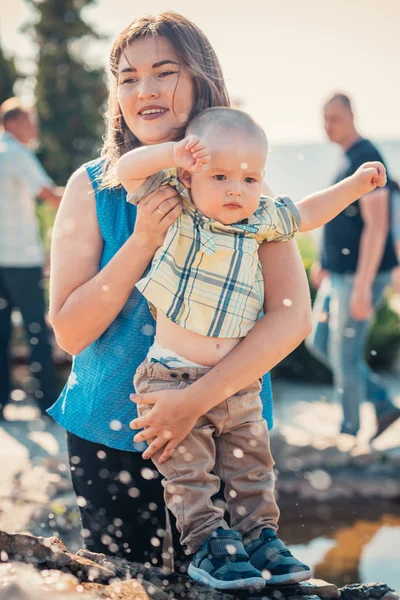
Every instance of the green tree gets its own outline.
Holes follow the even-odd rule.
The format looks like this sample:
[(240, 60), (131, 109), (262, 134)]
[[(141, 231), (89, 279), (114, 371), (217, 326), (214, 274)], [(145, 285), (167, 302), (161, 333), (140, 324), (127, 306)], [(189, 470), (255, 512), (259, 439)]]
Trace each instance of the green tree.
[(18, 76), (18, 72), (15, 65), (14, 58), (9, 56), (6, 56), (0, 42), (0, 71), (1, 75), (0, 80), (0, 104), (6, 100), (14, 95), (13, 87), (16, 80)]
[(41, 141), (43, 148), (41, 159), (47, 171), (58, 184), (64, 184), (71, 173), (85, 161), (95, 157), (100, 147), (103, 133), (103, 115), (107, 93), (107, 87), (104, 69), (93, 65), (89, 61), (88, 42), (103, 38), (81, 18), (82, 9), (96, 0), (25, 0), (33, 6), (37, 18), (31, 23), (26, 25), (25, 29), (31, 36), (38, 46), (38, 55), (36, 79), (36, 101), (41, 127)]

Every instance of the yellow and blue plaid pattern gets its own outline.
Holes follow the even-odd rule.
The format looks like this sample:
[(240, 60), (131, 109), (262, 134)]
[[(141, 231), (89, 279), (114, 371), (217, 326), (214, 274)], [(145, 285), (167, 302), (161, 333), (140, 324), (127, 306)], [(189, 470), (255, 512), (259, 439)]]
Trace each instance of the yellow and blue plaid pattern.
[(228, 225), (224, 225), (203, 215), (193, 204), (189, 190), (178, 180), (176, 168), (158, 173), (147, 179), (135, 193), (128, 195), (127, 201), (135, 204), (161, 185), (169, 184), (178, 191), (183, 201), (182, 213), (169, 229), (163, 244), (156, 252), (149, 271), (135, 286), (154, 307), (180, 326), (206, 336), (222, 338), (240, 338), (246, 335), (262, 313), (264, 298), (264, 282), (258, 255), (258, 246), (264, 241), (283, 241), (292, 238), (299, 228), (299, 214), (293, 202), (287, 196), (274, 199), (263, 196), (255, 213), (243, 222)]

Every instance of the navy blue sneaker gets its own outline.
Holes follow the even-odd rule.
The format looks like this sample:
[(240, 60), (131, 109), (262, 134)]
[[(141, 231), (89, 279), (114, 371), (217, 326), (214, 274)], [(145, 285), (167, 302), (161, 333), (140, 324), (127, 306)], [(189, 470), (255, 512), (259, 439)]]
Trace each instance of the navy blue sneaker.
[(222, 590), (233, 589), (248, 589), (261, 588), (265, 586), (265, 580), (259, 571), (250, 564), (249, 557), (244, 547), (241, 536), (238, 532), (220, 527), (214, 531), (193, 556), (188, 569), (189, 576), (196, 581), (204, 583), (216, 589)]
[(266, 585), (296, 583), (310, 579), (312, 573), (309, 567), (295, 558), (290, 552), (283, 542), (279, 539), (275, 531), (271, 529), (264, 529), (258, 539), (250, 543), (246, 548), (251, 564), (260, 571), (266, 580)]

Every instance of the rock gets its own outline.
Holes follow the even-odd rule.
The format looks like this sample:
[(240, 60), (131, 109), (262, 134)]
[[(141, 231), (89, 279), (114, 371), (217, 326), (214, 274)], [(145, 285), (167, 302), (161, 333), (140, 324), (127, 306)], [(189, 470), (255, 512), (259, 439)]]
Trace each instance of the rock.
[(74, 598), (82, 600), (95, 599), (94, 595), (89, 596), (83, 592), (77, 579), (72, 575), (53, 570), (51, 571), (46, 570), (40, 571), (33, 566), (20, 563), (4, 563), (0, 565), (0, 600), (69, 600)]
[(319, 579), (311, 579), (308, 581), (293, 585), (288, 585), (280, 588), (281, 597), (286, 598), (298, 597), (303, 599), (310, 596), (317, 597), (324, 600), (339, 598), (339, 590), (335, 585)]
[[(130, 578), (139, 580), (144, 585), (148, 582), (155, 590), (151, 597), (157, 599), (164, 600), (160, 592), (182, 600), (233, 600), (232, 595), (215, 590), (196, 582), (185, 576), (174, 572), (168, 574), (162, 569), (154, 567), (146, 567), (139, 563), (130, 562), (124, 559), (107, 557), (103, 554), (98, 554), (85, 550), (80, 550), (77, 555), (87, 558), (100, 566), (110, 570), (114, 570), (117, 577), (121, 579), (125, 579)], [(259, 594), (253, 596), (259, 598)], [(248, 593), (246, 598), (249, 598)]]
[(3, 562), (10, 561), (17, 561), (40, 566), (41, 568), (65, 570), (75, 575), (81, 580), (91, 581), (108, 582), (110, 578), (115, 577), (115, 573), (99, 565), (84, 557), (71, 554), (60, 539), (54, 537), (50, 538), (44, 538), (32, 536), (24, 534), (9, 534), (0, 530), (0, 560)]
[(106, 586), (95, 584), (82, 584), (84, 591), (96, 594), (96, 598), (108, 600), (171, 600), (171, 597), (165, 592), (157, 588), (147, 581), (130, 580), (116, 583)]
[(183, 575), (113, 557), (81, 550), (76, 554), (71, 554), (59, 538), (44, 538), (21, 534), (9, 534), (0, 530), (0, 600), (71, 600), (131, 600), (234, 600), (239, 598), (243, 600), (333, 600), (339, 598), (343, 600), (399, 600), (398, 595), (385, 584), (362, 584), (349, 585), (339, 590), (333, 585), (321, 580), (312, 580), (294, 585), (274, 586), (267, 586), (262, 590), (231, 593), (224, 593), (194, 581)]
[(400, 468), (400, 446), (396, 446), (398, 447), (389, 448), (384, 451), (384, 455), (383, 456), (384, 460), (388, 461), (389, 463), (398, 468)]
[(398, 596), (390, 587), (383, 583), (370, 583), (366, 584), (353, 584), (347, 585), (340, 589), (340, 600), (381, 600), (388, 594), (394, 595), (397, 600)]
[(308, 595), (304, 596), (290, 596), (290, 600), (320, 600), (319, 596), (313, 595)]
[(357, 451), (357, 449), (352, 451), (351, 465), (355, 467), (359, 467), (361, 468), (368, 467), (378, 462), (382, 462), (382, 455), (374, 450), (369, 450)]

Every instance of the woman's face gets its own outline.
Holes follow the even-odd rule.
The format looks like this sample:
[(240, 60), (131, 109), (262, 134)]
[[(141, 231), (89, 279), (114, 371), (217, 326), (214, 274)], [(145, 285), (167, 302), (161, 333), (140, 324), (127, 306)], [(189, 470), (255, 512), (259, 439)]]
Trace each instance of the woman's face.
[(144, 146), (173, 140), (176, 129), (186, 124), (192, 109), (194, 100), (194, 91), (192, 79), (187, 69), (181, 62), (173, 48), (166, 38), (149, 36), (141, 40), (135, 41), (126, 48), (119, 61), (118, 88), (118, 97), (121, 110), (128, 127)]

